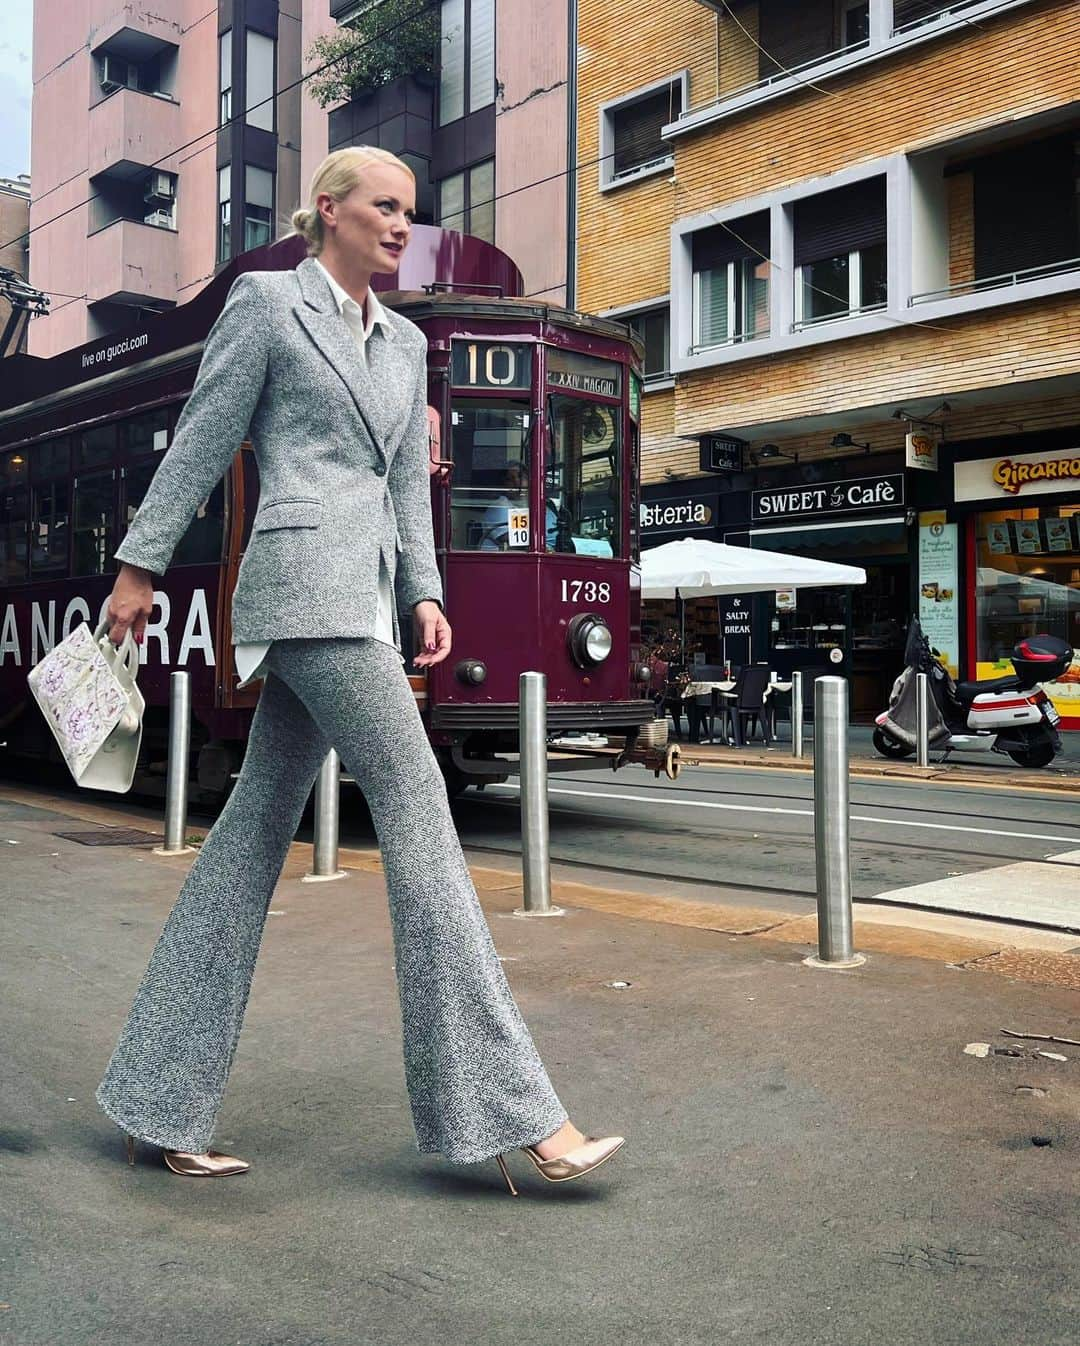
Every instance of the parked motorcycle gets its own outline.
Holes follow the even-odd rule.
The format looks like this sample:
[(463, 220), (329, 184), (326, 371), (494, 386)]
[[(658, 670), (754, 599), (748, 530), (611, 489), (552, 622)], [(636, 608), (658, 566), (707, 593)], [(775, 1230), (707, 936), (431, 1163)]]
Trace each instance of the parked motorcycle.
[(1057, 680), (1071, 664), (1074, 651), (1064, 641), (1045, 634), (1026, 638), (1014, 646), (1011, 657), (1016, 674), (988, 680), (956, 682), (926, 639), (917, 619), (913, 619), (908, 633), (904, 670), (894, 682), (888, 709), (875, 719), (874, 747), (883, 757), (898, 759), (916, 754), (916, 724), (917, 672), (927, 673), (930, 687), (929, 745), (945, 751), (994, 751), (1008, 755), (1017, 765), (1033, 768), (1047, 766), (1062, 749), (1057, 726), (1061, 718), (1040, 682)]

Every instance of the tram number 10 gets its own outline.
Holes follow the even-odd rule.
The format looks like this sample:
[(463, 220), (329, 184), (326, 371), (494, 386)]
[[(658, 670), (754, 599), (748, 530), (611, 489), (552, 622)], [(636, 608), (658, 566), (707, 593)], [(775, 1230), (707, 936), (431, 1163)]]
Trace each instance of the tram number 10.
[(611, 601), (611, 585), (607, 582), (601, 582), (563, 579), (561, 583), (561, 598), (563, 602), (575, 602), (579, 601), (605, 603)]
[(528, 388), (531, 383), (531, 357), (532, 347), (526, 344), (506, 344), (479, 342), (455, 342), (452, 349), (452, 382), (457, 387)]

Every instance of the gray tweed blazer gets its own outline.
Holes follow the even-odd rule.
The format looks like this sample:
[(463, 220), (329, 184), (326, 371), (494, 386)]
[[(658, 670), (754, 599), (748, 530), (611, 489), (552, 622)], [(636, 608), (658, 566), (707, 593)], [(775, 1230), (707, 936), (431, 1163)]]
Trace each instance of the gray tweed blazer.
[(374, 635), (380, 554), (396, 584), (398, 603), (409, 608), (426, 599), (442, 602), (442, 587), (434, 553), (428, 472), (426, 337), (412, 322), (390, 311), (390, 327), (376, 325), (368, 341), (366, 366), (319, 267), (308, 257), (292, 272), (247, 272), (237, 278), (206, 341), (197, 377), (166, 453), (115, 557), (162, 576), (197, 507), (211, 494), (249, 430), (260, 476), (260, 499), (232, 601), (233, 638), (237, 643), (301, 637), (358, 637)]

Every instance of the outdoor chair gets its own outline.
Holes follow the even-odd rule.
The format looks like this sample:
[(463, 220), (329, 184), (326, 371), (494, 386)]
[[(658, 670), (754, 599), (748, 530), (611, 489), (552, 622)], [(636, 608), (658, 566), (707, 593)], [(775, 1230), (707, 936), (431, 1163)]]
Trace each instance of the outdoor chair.
[(730, 692), (722, 693), (726, 712), (726, 718), (732, 728), (728, 740), (740, 747), (745, 746), (747, 724), (751, 721), (756, 722), (766, 747), (772, 742), (766, 699), (769, 687), (769, 667), (765, 664), (755, 664), (742, 667), (737, 676), (735, 688)]
[[(711, 691), (696, 696), (686, 703), (689, 725), (689, 736), (692, 741), (701, 741), (701, 728), (706, 725), (708, 741), (715, 737), (715, 718), (718, 707), (716, 693)], [(725, 678), (725, 668), (721, 665), (698, 664), (692, 670), (693, 681), (722, 682)]]

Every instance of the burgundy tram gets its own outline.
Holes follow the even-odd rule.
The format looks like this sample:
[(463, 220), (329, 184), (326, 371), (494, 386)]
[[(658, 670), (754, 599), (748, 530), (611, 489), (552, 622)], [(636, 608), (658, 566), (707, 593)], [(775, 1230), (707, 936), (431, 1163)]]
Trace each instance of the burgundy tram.
[[(518, 675), (531, 668), (547, 674), (549, 738), (600, 732), (626, 744), (611, 763), (637, 760), (675, 775), (678, 766), (657, 736), (639, 645), (638, 524), (641, 348), (622, 325), (517, 297), (521, 279), (506, 255), (480, 241), (417, 226), (400, 280), (411, 287), (382, 297), (426, 332), (429, 344), (430, 466), (436, 547), (455, 641), (451, 657), (425, 674), (409, 665), (410, 680), (451, 791), (507, 777), (506, 755), (517, 751)], [(238, 271), (295, 267), (304, 251), (297, 239), (238, 257), (192, 302), (47, 361), (19, 355), (0, 362), (0, 739), (0, 757), (59, 757), (26, 688), (26, 671), (81, 619), (96, 625), (103, 615), (116, 571), (112, 555), (143, 496), (194, 381), (204, 340)], [(200, 506), (159, 587), (141, 651), (140, 685), (148, 702), (137, 789), (165, 771), (169, 673), (182, 668), (191, 674), (193, 785), (208, 796), (224, 796), (240, 763), (259, 685), (238, 690), (231, 641), (230, 600), (258, 501), (258, 477), (252, 447), (245, 443), (209, 499)], [(561, 765), (587, 765), (596, 751), (582, 745), (557, 758)]]

